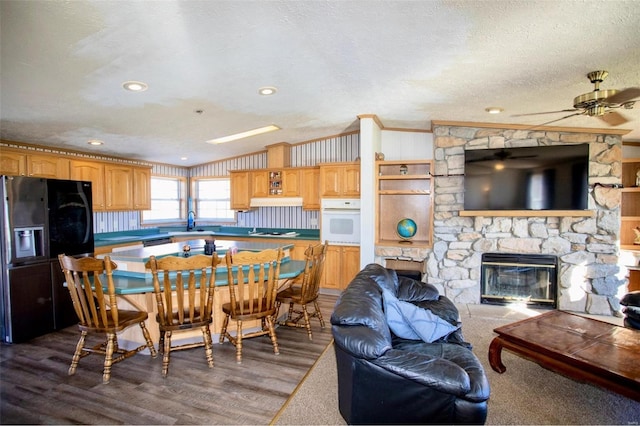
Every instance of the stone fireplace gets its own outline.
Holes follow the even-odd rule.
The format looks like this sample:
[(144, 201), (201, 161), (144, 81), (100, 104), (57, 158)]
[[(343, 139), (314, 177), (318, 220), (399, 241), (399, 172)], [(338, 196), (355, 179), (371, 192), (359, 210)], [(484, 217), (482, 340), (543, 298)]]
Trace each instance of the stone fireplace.
[[(596, 129), (584, 131), (551, 127), (531, 129), (480, 123), (441, 122), (433, 121), (432, 125), (434, 140), (433, 246), (429, 249), (376, 247), (376, 256), (382, 265), (387, 257), (425, 262), (424, 280), (437, 286), (442, 293), (457, 303), (481, 303), (481, 266), (483, 253), (502, 253), (548, 255), (557, 256), (557, 269), (556, 304), (559, 309), (603, 315), (613, 315), (620, 311), (619, 299), (625, 289), (625, 276), (618, 265), (621, 193), (615, 186), (621, 183), (622, 131)], [(464, 151), (468, 149), (536, 146), (574, 143), (590, 143), (588, 212), (574, 216), (568, 213), (506, 211), (481, 215), (464, 213)]]

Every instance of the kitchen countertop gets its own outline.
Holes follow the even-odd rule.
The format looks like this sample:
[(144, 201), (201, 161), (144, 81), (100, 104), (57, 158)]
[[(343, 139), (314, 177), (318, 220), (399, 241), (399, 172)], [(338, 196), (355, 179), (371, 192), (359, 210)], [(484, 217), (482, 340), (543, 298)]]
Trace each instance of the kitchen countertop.
[[(196, 239), (205, 238), (215, 238), (217, 237), (226, 239), (239, 237), (255, 239), (261, 241), (265, 241), (276, 238), (296, 240), (319, 240), (319, 230), (297, 229), (267, 228), (257, 228), (255, 234), (251, 228), (213, 226), (211, 227), (198, 227), (194, 230), (188, 231), (181, 227), (145, 228), (137, 230), (106, 233), (96, 233), (94, 236), (94, 245), (97, 247), (121, 244), (131, 242), (142, 242), (151, 241), (178, 236), (192, 236)], [(276, 236), (270, 233), (278, 233)]]

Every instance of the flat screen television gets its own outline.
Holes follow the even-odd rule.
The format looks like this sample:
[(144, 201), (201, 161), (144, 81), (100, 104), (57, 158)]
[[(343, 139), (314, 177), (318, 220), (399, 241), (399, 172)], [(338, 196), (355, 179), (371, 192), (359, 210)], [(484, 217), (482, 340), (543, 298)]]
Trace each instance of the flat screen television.
[(589, 144), (574, 144), (515, 148), (465, 150), (464, 187), (464, 210), (587, 210), (588, 188)]

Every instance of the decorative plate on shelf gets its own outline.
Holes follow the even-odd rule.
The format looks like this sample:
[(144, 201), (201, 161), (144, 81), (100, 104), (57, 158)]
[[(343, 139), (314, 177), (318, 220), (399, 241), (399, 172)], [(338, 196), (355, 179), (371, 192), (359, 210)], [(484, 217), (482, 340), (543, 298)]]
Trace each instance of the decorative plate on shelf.
[(409, 218), (404, 218), (399, 221), (396, 226), (396, 232), (400, 238), (404, 240), (408, 240), (414, 237), (417, 231), (417, 224), (413, 219)]

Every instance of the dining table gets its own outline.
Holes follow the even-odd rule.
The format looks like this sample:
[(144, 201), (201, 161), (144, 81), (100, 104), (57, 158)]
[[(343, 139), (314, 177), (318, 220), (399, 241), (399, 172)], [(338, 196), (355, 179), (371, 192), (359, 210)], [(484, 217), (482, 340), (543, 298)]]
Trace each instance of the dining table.
[[(156, 318), (157, 306), (153, 292), (152, 272), (144, 267), (151, 256), (161, 257), (168, 256), (190, 256), (204, 253), (205, 239), (196, 239), (187, 241), (131, 249), (104, 254), (96, 257), (109, 256), (118, 266), (113, 272), (113, 280), (119, 308), (144, 310), (149, 314), (146, 324), (155, 345), (159, 343), (159, 330)], [(280, 265), (279, 284), (282, 285), (294, 279), (304, 272), (305, 261), (291, 259), (289, 252), (294, 244), (273, 242), (221, 241), (215, 243), (217, 256), (224, 257), (227, 251), (237, 252), (242, 251), (258, 251), (282, 248), (284, 255)], [(211, 330), (214, 342), (221, 331), (223, 318), (222, 305), (229, 302), (227, 266), (223, 262), (216, 268)], [(139, 346), (145, 342), (139, 330), (132, 328), (124, 331), (118, 335), (118, 342), (123, 348)], [(186, 344), (201, 338), (199, 329), (191, 333), (181, 333), (180, 340), (175, 343)], [(260, 321), (246, 322), (244, 329), (261, 326)]]

